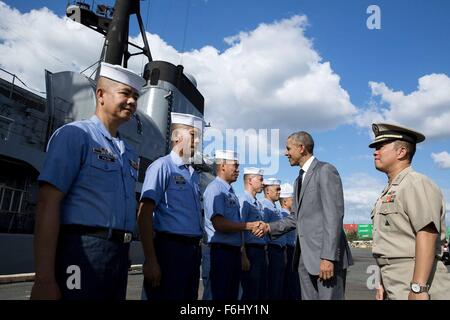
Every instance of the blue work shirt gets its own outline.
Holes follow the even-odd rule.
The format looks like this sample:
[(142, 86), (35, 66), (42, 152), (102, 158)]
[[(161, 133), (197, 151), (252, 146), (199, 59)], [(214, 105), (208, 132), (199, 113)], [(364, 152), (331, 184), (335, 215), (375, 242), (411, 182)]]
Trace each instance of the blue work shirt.
[(204, 198), (205, 228), (208, 238), (208, 243), (219, 243), (237, 246), (242, 246), (242, 241), (241, 232), (226, 232), (228, 233), (220, 232), (215, 230), (211, 221), (214, 216), (219, 215), (223, 216), (225, 219), (236, 222), (241, 222), (239, 200), (232, 189), (231, 185), (219, 177), (216, 177), (207, 187), (204, 193), (203, 200)]
[[(266, 220), (267, 223), (277, 221), (283, 218), (281, 212), (277, 207), (275, 203), (266, 198), (264, 198), (261, 202)], [(268, 243), (271, 244), (276, 244), (280, 246), (285, 246), (286, 244), (286, 237), (287, 236), (283, 235), (273, 240), (268, 239)]]
[[(286, 240), (286, 244), (291, 246), (295, 246), (296, 242), (296, 229), (292, 230), (285, 234)], [(290, 215), (290, 212), (286, 209), (285, 208), (281, 208), (281, 213), (284, 219)]]
[(88, 120), (78, 121), (67, 124), (55, 131), (48, 144), (47, 153), (43, 168), (38, 178), (39, 182), (46, 182), (54, 186), (65, 194), (60, 207), (60, 224), (77, 224), (89, 226), (95, 226), (134, 232), (136, 220), (136, 206), (135, 189), (137, 178), (138, 156), (123, 140), (117, 140), (121, 150), (117, 146), (112, 136), (95, 114)]
[[(241, 208), (241, 213), (242, 221), (244, 222), (265, 221), (264, 212), (261, 203), (246, 190), (240, 202)], [(260, 244), (265, 245), (267, 242), (267, 236), (260, 238), (253, 235), (251, 231), (245, 231), (244, 238), (245, 243), (256, 244)]]
[(151, 164), (147, 169), (142, 190), (141, 200), (146, 199), (152, 199), (155, 203), (154, 216), (153, 218), (154, 222), (153, 226), (156, 231), (195, 237), (199, 237), (203, 236), (200, 198), (199, 175), (191, 166), (184, 164), (182, 158), (172, 150), (170, 154), (160, 158)]

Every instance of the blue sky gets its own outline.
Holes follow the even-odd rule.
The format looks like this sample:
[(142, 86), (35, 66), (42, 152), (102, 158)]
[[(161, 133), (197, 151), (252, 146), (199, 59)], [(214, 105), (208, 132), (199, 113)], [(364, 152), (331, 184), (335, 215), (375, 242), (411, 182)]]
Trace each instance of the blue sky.
[[(141, 2), (141, 13), (149, 35), (152, 52), (158, 58), (185, 64), (185, 69), (194, 75), (206, 100), (205, 119), (220, 128), (269, 129), (279, 128), (281, 148), (289, 132), (306, 129), (316, 140), (316, 157), (336, 165), (342, 177), (346, 199), (346, 222), (368, 222), (371, 207), (386, 181), (385, 176), (374, 169), (368, 144), (370, 140), (370, 124), (376, 120), (400, 123), (423, 132), (428, 138), (419, 148), (413, 163), (414, 169), (431, 177), (441, 187), (450, 205), (450, 128), (446, 120), (450, 121), (450, 21), (448, 17), (450, 2), (445, 0), (398, 0), (392, 1), (338, 0), (282, 0), (278, 1), (258, 0), (154, 0)], [(78, 30), (72, 41), (89, 47), (83, 57), (63, 47), (72, 35), (63, 18), (67, 1), (5, 1), (0, 11), (0, 66), (16, 74), (36, 88), (43, 88), (43, 68), (58, 72), (68, 68), (82, 70), (97, 59), (100, 52), (97, 44), (91, 47), (89, 43), (101, 43), (90, 30)], [(374, 4), (381, 8), (381, 30), (370, 30), (366, 27), (367, 7)], [(283, 182), (292, 182), (299, 168), (290, 168), (285, 158), (281, 155), (277, 175)], [(42, 21), (61, 23), (57, 31), (31, 35), (29, 28), (46, 30)], [(29, 58), (19, 55), (36, 42), (37, 54)], [(27, 17), (34, 17), (30, 23), (14, 24)], [(130, 33), (131, 38), (138, 36), (135, 24)], [(33, 61), (26, 73), (23, 61)], [(239, 181), (235, 188), (239, 194), (243, 188)], [(42, 7), (47, 7), (52, 12), (43, 12)], [(32, 16), (30, 10), (37, 10)], [(233, 112), (227, 113), (228, 106)], [(16, 17), (9, 20), (5, 16)]]

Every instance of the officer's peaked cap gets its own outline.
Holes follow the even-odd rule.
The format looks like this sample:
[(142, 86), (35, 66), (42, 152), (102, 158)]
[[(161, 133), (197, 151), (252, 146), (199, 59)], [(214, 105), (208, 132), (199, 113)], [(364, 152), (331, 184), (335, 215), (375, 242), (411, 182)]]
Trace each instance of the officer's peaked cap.
[(385, 123), (372, 123), (372, 129), (376, 138), (369, 145), (370, 148), (374, 148), (377, 144), (388, 141), (400, 140), (409, 142), (415, 144), (419, 143), (425, 140), (425, 136), (418, 132), (408, 128), (397, 125)]

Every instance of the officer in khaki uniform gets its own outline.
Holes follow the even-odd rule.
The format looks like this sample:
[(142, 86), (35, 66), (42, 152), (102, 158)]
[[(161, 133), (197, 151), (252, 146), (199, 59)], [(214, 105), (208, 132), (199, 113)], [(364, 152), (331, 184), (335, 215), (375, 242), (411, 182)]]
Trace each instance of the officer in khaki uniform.
[(382, 123), (371, 125), (376, 138), (368, 147), (375, 148), (374, 155), (374, 162), (376, 169), (385, 173), (388, 177), (388, 184), (377, 201), (371, 216), (373, 223), (373, 253), (381, 272), (381, 286), (377, 290), (376, 299), (408, 299), (412, 300), (441, 299), (450, 299), (450, 275), (441, 260), (441, 244), (445, 239), (445, 211), (443, 195), (439, 188), (425, 175), (415, 172), (411, 167), (411, 162), (415, 152), (416, 143), (424, 141), (425, 137), (420, 133), (400, 126)]

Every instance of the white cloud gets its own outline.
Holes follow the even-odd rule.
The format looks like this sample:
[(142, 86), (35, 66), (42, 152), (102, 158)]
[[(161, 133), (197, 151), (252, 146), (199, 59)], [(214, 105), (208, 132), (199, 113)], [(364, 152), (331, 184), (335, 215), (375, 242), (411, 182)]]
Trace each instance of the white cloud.
[[(0, 1), (0, 66), (10, 72), (15, 74), (29, 86), (41, 91), (45, 91), (44, 68), (53, 72), (68, 70), (80, 71), (96, 61), (100, 55), (102, 44), (102, 38), (99, 34), (65, 18), (59, 17), (46, 8), (31, 11), (23, 14)], [(0, 76), (10, 79), (1, 72)]]
[(360, 154), (358, 155), (353, 156), (349, 159), (356, 161), (373, 161), (373, 156), (369, 154)]
[(440, 189), (442, 190), (445, 202), (446, 214), (446, 227), (450, 227), (450, 189)]
[(264, 170), (265, 175), (270, 175), (277, 174), (280, 166), (279, 129), (270, 130), (262, 129), (258, 130), (252, 129), (232, 129), (220, 130), (216, 128), (206, 128), (204, 135), (204, 147), (203, 152), (209, 155), (213, 155), (215, 150), (220, 149), (226, 149), (235, 150), (239, 155), (239, 161), (241, 165), (258, 166)]
[(431, 156), (434, 162), (441, 168), (447, 169), (450, 168), (450, 155), (448, 152), (444, 151), (443, 152), (437, 153), (432, 153)]
[(370, 223), (370, 215), (375, 203), (382, 191), (386, 183), (365, 173), (355, 173), (348, 177), (343, 179), (345, 210), (344, 223)]
[(401, 91), (396, 91), (388, 87), (385, 83), (369, 82), (373, 98), (377, 97), (381, 98), (379, 103), (372, 101), (371, 105), (366, 109), (361, 111), (355, 119), (356, 124), (363, 127), (370, 127), (371, 122), (384, 121), (401, 124), (415, 129), (425, 134), (427, 138), (442, 137), (446, 137), (450, 136), (450, 127), (448, 124), (450, 121), (450, 78), (445, 74), (430, 74), (419, 78), (417, 90), (407, 94)]
[[(286, 132), (302, 129), (329, 129), (351, 121), (356, 112), (347, 92), (340, 86), (340, 76), (334, 73), (329, 62), (323, 61), (313, 47), (312, 41), (303, 34), (308, 24), (306, 16), (294, 16), (288, 19), (260, 25), (252, 31), (239, 33), (223, 40), (228, 44), (228, 48), (222, 52), (211, 46), (206, 46), (199, 49), (181, 53), (166, 43), (157, 35), (147, 34), (154, 60), (161, 59), (177, 64), (182, 60), (186, 71), (195, 76), (200, 90), (205, 97), (205, 118), (218, 128), (279, 128)], [(44, 68), (54, 72), (65, 70), (81, 71), (99, 58), (103, 41), (99, 34), (57, 15), (45, 8), (23, 14), (0, 1), (0, 66), (16, 74), (28, 84), (39, 89), (44, 90)], [(130, 59), (129, 68), (137, 71), (142, 71), (142, 58)], [(139, 36), (131, 41), (143, 43)]]
[[(371, 212), (374, 207), (375, 203), (386, 185), (387, 180), (377, 178), (365, 173), (356, 173), (347, 177), (343, 177), (344, 198), (345, 204), (345, 210), (344, 223), (371, 223), (370, 216)], [(450, 189), (441, 189), (444, 195), (446, 212), (446, 225), (450, 227)]]
[(241, 128), (279, 128), (286, 131), (302, 129), (328, 129), (350, 121), (352, 115), (356, 113), (356, 109), (351, 103), (347, 92), (339, 86), (340, 77), (332, 71), (329, 62), (321, 62), (321, 58), (312, 46), (312, 42), (304, 36), (307, 20), (305, 16), (295, 16), (291, 18), (269, 24), (262, 24), (252, 31), (242, 33), (224, 40), (231, 46), (222, 53), (210, 47), (184, 54), (183, 61), (197, 78), (200, 88), (204, 89), (207, 107), (206, 116), (215, 126)]

